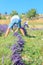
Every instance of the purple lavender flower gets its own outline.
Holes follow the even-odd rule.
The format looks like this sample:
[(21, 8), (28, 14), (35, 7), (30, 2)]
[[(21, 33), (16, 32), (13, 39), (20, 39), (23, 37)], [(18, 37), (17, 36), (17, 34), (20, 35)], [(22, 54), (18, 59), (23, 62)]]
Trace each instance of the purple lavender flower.
[(31, 30), (43, 30), (43, 28), (31, 28)]
[(19, 38), (17, 39), (22, 39), (21, 35), (16, 36)]
[(3, 31), (3, 32), (7, 32), (6, 31), (8, 27), (8, 25), (4, 24), (2, 25)]
[(11, 50), (14, 50), (16, 47), (17, 49), (17, 46), (19, 45), (15, 44), (11, 46)]
[(15, 49), (12, 53), (12, 55), (17, 54), (15, 53), (21, 54), (22, 50), (23, 52), (23, 47)]
[(20, 54), (23, 49), (23, 48), (16, 44), (13, 44), (15, 45), (11, 47), (12, 52), (13, 56), (15, 53), (19, 53)]
[(8, 26), (5, 24), (1, 25), (0, 26), (0, 30), (1, 32), (5, 32), (6, 31)]
[(13, 64), (16, 65), (25, 65), (22, 61), (22, 59), (20, 55), (19, 54), (15, 54), (13, 55), (11, 60), (13, 60)]
[(18, 54), (14, 54), (13, 56), (12, 54), (11, 60), (15, 63), (21, 60), (21, 56)]
[(17, 49), (19, 49), (20, 51), (21, 47), (17, 44), (13, 44), (15, 45), (11, 46), (11, 50), (13, 51)]
[(21, 39), (20, 38), (17, 42), (20, 46), (21, 48), (24, 44), (24, 41)]
[(18, 34), (18, 32), (14, 33), (14, 36), (17, 36)]
[(15, 35), (18, 39), (17, 43), (15, 44), (11, 47), (12, 53), (11, 59), (13, 63), (13, 65), (26, 65), (21, 61), (22, 59), (20, 55), (22, 50), (23, 51), (24, 40), (23, 40), (21, 35), (20, 34), (19, 35), (17, 31), (15, 34), (14, 32), (14, 37)]
[(21, 61), (20, 61), (15, 65), (26, 65)]

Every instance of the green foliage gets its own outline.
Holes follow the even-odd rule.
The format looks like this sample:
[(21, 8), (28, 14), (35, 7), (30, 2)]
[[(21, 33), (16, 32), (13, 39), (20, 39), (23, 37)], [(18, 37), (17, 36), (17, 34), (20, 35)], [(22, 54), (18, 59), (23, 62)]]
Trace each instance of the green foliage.
[[(27, 29), (28, 33), (30, 36), (27, 37), (26, 36), (22, 36), (25, 41), (24, 48), (23, 48), (23, 51), (22, 53), (21, 56), (23, 56), (24, 58), (23, 60), (25, 62), (26, 65), (42, 65), (43, 62), (43, 30), (40, 31), (40, 30), (29, 30), (29, 29)], [(9, 34), (7, 38), (5, 38), (3, 36), (2, 37), (0, 37), (0, 65), (11, 65), (12, 62), (11, 62), (10, 58), (11, 58), (11, 54), (12, 54), (11, 49), (10, 49), (12, 45), (17, 41), (17, 38), (16, 38), (13, 36), (13, 32)], [(2, 58), (4, 56), (4, 63), (2, 64)], [(33, 35), (35, 35), (35, 37)], [(24, 56), (25, 56), (25, 57)]]
[(23, 13), (19, 15), (21, 19), (26, 18), (26, 14), (24, 13)]
[(6, 15), (2, 16), (2, 19), (6, 20), (6, 16), (4, 16)]
[(2, 19), (1, 14), (0, 12), (0, 19)]
[(19, 15), (22, 20), (25, 16), (25, 14), (21, 14)]
[(2, 19), (1, 15), (0, 18), (1, 19)]
[(11, 16), (16, 15), (18, 15), (17, 11), (12, 11), (10, 14)]
[(30, 18), (35, 17), (37, 13), (36, 14), (36, 9), (32, 9), (30, 10), (26, 13), (26, 14), (28, 18)]
[(6, 16), (4, 15), (0, 15), (0, 19), (3, 20), (1, 19), (6, 19)]

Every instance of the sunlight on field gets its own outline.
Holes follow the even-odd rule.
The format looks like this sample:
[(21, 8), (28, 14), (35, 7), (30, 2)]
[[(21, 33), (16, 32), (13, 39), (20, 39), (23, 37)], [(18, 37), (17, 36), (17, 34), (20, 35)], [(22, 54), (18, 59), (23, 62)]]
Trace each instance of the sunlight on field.
[[(25, 41), (24, 45), (23, 50), (21, 53), (21, 55), (23, 62), (27, 65), (43, 65), (43, 30), (40, 30), (41, 27), (42, 29), (43, 27), (43, 22), (39, 20), (30, 20), (28, 24), (29, 24), (29, 28), (26, 28), (26, 29), (28, 36), (22, 36), (23, 40)], [(11, 59), (12, 51), (11, 50), (11, 46), (15, 44), (18, 39), (19, 38), (16, 38), (13, 34), (15, 33), (11, 32), (10, 32), (8, 36), (9, 37), (4, 38), (4, 36), (5, 32), (1, 37), (0, 35), (0, 65), (11, 65), (12, 64)], [(9, 20), (0, 20), (0, 24), (9, 24)], [(36, 29), (30, 29), (33, 28), (39, 28), (39, 29), (34, 30)], [(40, 21), (40, 22), (39, 23), (39, 21)]]
[[(41, 19), (29, 20), (29, 24), (33, 24), (31, 25), (35, 24), (38, 25), (36, 24), (40, 25), (38, 24), (43, 25), (43, 18), (39, 18)], [(10, 20), (11, 19), (6, 19), (8, 20), (0, 20), (0, 24), (9, 24)], [(26, 21), (21, 21), (24, 22)]]
[(10, 20), (0, 20), (0, 24), (9, 24)]
[[(28, 29), (27, 31), (29, 36), (22, 36), (22, 37), (25, 41), (24, 48), (21, 55), (23, 60), (23, 62), (24, 60), (26, 64), (29, 65), (33, 65), (31, 64), (38, 65), (42, 65), (43, 61), (43, 30), (39, 31), (41, 30), (32, 30)], [(1, 38), (0, 36), (0, 64), (2, 65), (2, 59), (3, 55), (4, 57), (4, 64), (3, 65), (6, 64), (6, 65), (10, 65), (11, 64), (11, 60), (9, 58), (11, 55), (12, 54), (10, 48), (14, 43), (15, 45), (15, 43), (17, 40), (18, 39), (13, 36), (13, 33), (10, 33), (8, 37), (4, 39), (3, 35)], [(2, 39), (3, 39), (3, 40), (2, 41)]]

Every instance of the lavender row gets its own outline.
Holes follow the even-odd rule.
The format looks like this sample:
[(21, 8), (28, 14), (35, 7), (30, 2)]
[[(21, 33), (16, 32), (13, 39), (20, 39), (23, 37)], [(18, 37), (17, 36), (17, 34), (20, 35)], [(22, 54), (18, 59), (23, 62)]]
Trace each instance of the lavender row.
[(5, 33), (8, 27), (9, 26), (5, 24), (1, 25), (0, 23), (0, 35), (1, 37), (3, 33)]
[(43, 28), (31, 28), (31, 30), (43, 30)]
[(23, 50), (24, 45), (24, 41), (21, 36), (20, 33), (19, 35), (17, 31), (15, 34), (14, 32), (14, 37), (15, 35), (18, 39), (16, 43), (11, 47), (12, 53), (11, 60), (13, 64), (14, 65), (25, 65), (22, 60), (21, 53)]

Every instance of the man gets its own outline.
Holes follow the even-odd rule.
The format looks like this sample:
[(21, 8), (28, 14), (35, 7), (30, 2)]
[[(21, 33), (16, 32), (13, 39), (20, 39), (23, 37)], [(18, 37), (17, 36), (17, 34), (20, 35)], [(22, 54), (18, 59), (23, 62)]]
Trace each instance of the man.
[(5, 34), (5, 37), (7, 37), (10, 31), (10, 29), (13, 29), (13, 27), (16, 23), (17, 27), (18, 28), (14, 31), (17, 32), (19, 28), (20, 32), (21, 30), (22, 35), (26, 35), (24, 33), (24, 31), (21, 27), (21, 20), (19, 16), (18, 15), (14, 15), (11, 19), (10, 24), (8, 26), (7, 30)]

